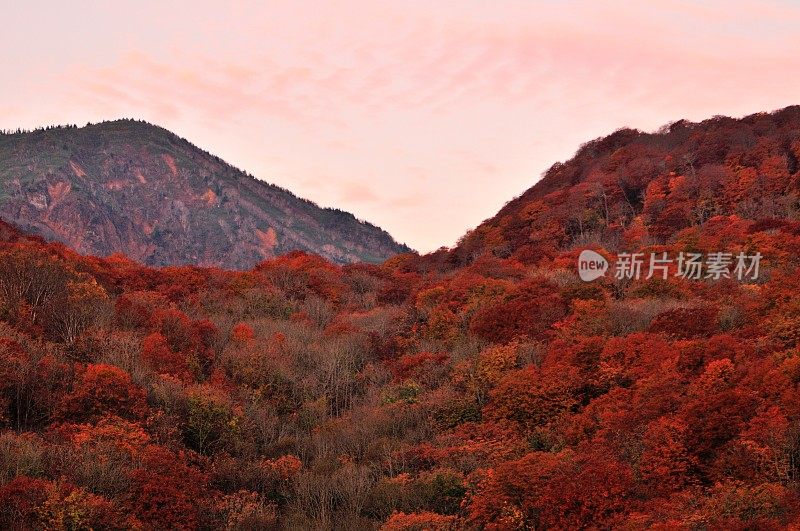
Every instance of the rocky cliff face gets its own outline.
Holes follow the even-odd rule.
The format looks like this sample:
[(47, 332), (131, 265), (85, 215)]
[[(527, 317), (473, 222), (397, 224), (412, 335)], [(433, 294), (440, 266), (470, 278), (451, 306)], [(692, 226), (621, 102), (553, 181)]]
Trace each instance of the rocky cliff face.
[(313, 252), (339, 263), (381, 261), (408, 248), (395, 242), (388, 233), (345, 212), (320, 207), (285, 190), (253, 178), (164, 129), (142, 122), (122, 120), (78, 128), (70, 127), (0, 135), (0, 217), (47, 239), (60, 241), (81, 252), (96, 255), (123, 253), (147, 265), (193, 264), (238, 269), (248, 269), (258, 262), (295, 249)]

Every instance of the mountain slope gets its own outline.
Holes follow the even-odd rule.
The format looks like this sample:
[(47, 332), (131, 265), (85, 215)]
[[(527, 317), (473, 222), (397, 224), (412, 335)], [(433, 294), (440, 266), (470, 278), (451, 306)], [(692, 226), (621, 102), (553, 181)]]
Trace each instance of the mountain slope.
[[(85, 256), (0, 223), (0, 529), (438, 529), (796, 529), (800, 516), (800, 235), (793, 165), (796, 113), (790, 112), (679, 125), (658, 136), (625, 131), (592, 143), (468, 237), (458, 249), (421, 257), (405, 253), (379, 264), (336, 265), (300, 251), (266, 261), (246, 272), (196, 267), (153, 268), (122, 258)], [(653, 253), (761, 253), (764, 267), (755, 277), (667, 275), (581, 279), (575, 261), (587, 247), (613, 259), (614, 251)], [(693, 157), (682, 166), (672, 161), (688, 148)]]
[(121, 252), (147, 265), (192, 264), (240, 269), (250, 268), (259, 261), (294, 250), (311, 251), (337, 263), (378, 262), (409, 248), (395, 242), (389, 234), (342, 211), (322, 208), (287, 191), (251, 177), (162, 128), (130, 119), (80, 127), (67, 127), (0, 135), (0, 216), (27, 231), (65, 243), (84, 254), (105, 255)]
[(563, 249), (586, 244), (597, 244), (611, 250), (615, 249), (627, 230), (634, 228), (655, 243), (664, 243), (683, 229), (700, 225), (715, 216), (735, 215), (742, 219), (759, 220), (800, 217), (798, 194), (800, 190), (800, 107), (793, 106), (771, 113), (759, 113), (740, 119), (717, 117), (698, 123), (678, 121), (655, 133), (624, 129), (583, 145), (571, 160), (553, 165), (538, 183), (507, 204), (493, 217), (465, 236), (447, 258), (450, 263), (466, 264), (485, 254), (501, 257), (511, 256), (525, 263), (535, 263)]

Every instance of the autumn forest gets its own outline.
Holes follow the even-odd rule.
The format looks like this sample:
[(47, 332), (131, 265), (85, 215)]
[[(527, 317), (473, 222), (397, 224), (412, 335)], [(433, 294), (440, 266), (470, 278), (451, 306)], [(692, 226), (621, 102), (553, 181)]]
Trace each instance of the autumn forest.
[[(103, 257), (83, 255), (3, 223), (0, 236), (0, 529), (382, 529), (386, 530), (673, 529), (779, 529), (800, 523), (800, 106), (739, 119), (718, 117), (699, 123), (679, 121), (651, 134), (625, 129), (583, 145), (571, 160), (553, 165), (544, 178), (450, 248), (425, 255), (399, 254), (379, 264), (335, 264), (312, 254), (293, 251), (241, 272), (191, 266), (147, 267), (119, 254)], [(763, 257), (758, 279), (615, 278), (612, 272), (590, 283), (577, 277), (577, 256), (588, 248), (612, 261), (620, 253), (760, 253)]]

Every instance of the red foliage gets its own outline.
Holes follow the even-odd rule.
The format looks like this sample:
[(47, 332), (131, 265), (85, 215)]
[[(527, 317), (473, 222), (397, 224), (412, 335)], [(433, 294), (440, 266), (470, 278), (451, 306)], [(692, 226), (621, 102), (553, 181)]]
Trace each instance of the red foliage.
[(517, 338), (543, 338), (552, 324), (565, 316), (566, 306), (557, 288), (538, 280), (532, 280), (520, 284), (517, 288), (502, 301), (485, 306), (476, 312), (470, 323), (470, 330), (479, 337), (494, 342), (508, 341)]
[(231, 335), (231, 339), (238, 344), (244, 345), (252, 341), (254, 337), (254, 331), (248, 324), (244, 323), (238, 323), (232, 328)]
[(428, 512), (414, 513), (408, 514), (401, 512), (394, 512), (381, 528), (381, 531), (451, 531), (459, 528), (456, 517)]
[(36, 527), (37, 519), (37, 510), (45, 502), (49, 485), (48, 481), (22, 476), (18, 476), (8, 483), (0, 487), (0, 526), (4, 529), (32, 529)]
[(154, 372), (173, 376), (185, 381), (192, 381), (192, 376), (188, 366), (186, 358), (183, 353), (173, 351), (168, 343), (166, 338), (159, 332), (154, 332), (144, 338), (142, 344), (142, 357)]
[(61, 409), (61, 417), (66, 420), (75, 421), (92, 420), (108, 415), (114, 415), (122, 418), (133, 419), (141, 419), (147, 414), (146, 394), (144, 390), (133, 384), (129, 374), (115, 366), (100, 364), (90, 364), (85, 369), (74, 386), (72, 392), (65, 396)]
[(686, 440), (689, 430), (689, 426), (681, 420), (662, 417), (650, 424), (642, 439), (643, 447), (642, 453), (639, 463), (639, 472), (641, 476), (643, 485), (648, 494), (667, 495), (682, 489), (692, 482), (697, 463), (695, 458), (686, 447)]
[(667, 311), (655, 316), (649, 330), (655, 333), (662, 333), (677, 339), (686, 339), (700, 337), (707, 337), (713, 334), (718, 330), (717, 317), (718, 313), (715, 309), (707, 307), (698, 307), (694, 308), (678, 308)]
[(330, 301), (338, 301), (345, 288), (341, 278), (341, 271), (320, 256), (308, 254), (300, 251), (294, 251), (269, 261), (263, 262), (256, 266), (255, 270), (265, 275), (273, 283), (286, 291), (289, 296), (298, 299), (305, 299), (308, 295), (313, 294)]
[(166, 308), (168, 305), (168, 299), (163, 295), (156, 292), (133, 292), (122, 294), (117, 300), (115, 304), (115, 311), (118, 323), (123, 327), (138, 328), (144, 328), (150, 326), (154, 312), (161, 308)]
[(448, 359), (448, 355), (444, 353), (421, 352), (417, 354), (406, 354), (397, 359), (392, 365), (392, 370), (397, 380), (405, 380), (409, 378), (415, 378), (419, 372), (429, 370), (428, 365), (441, 365)]
[(151, 319), (151, 328), (158, 331), (166, 340), (171, 350), (175, 352), (185, 352), (191, 350), (195, 345), (195, 336), (191, 321), (187, 315), (181, 311), (173, 308), (159, 309), (153, 312)]
[(485, 413), (489, 418), (511, 420), (517, 422), (523, 430), (528, 431), (541, 427), (554, 420), (560, 415), (569, 411), (576, 403), (576, 393), (581, 381), (576, 370), (566, 366), (551, 368), (546, 372), (530, 367), (512, 372), (503, 378), (491, 393), (489, 402), (485, 409)]
[(733, 388), (715, 390), (715, 385), (709, 389), (703, 389), (698, 397), (685, 406), (682, 416), (691, 428), (686, 437), (687, 448), (699, 461), (703, 471), (707, 474), (706, 479), (713, 479), (708, 476), (708, 468), (727, 443), (737, 436), (754, 413), (757, 405), (752, 395), (744, 390)]
[(70, 368), (48, 353), (43, 353), (37, 349), (28, 350), (15, 340), (5, 338), (0, 340), (0, 424), (9, 423), (17, 429), (30, 428), (48, 420), (61, 394), (68, 383), (65, 378), (70, 372)]
[(164, 448), (153, 446), (144, 449), (141, 458), (141, 465), (129, 473), (131, 487), (124, 505), (144, 523), (157, 529), (197, 529), (204, 506), (209, 504), (206, 491), (207, 477), (196, 469), (188, 465), (181, 455), (177, 455)]
[(471, 523), (486, 529), (549, 528), (577, 529), (589, 526), (607, 527), (623, 514), (633, 486), (633, 476), (631, 470), (621, 463), (600, 454), (575, 455), (567, 451), (559, 453), (531, 453), (519, 460), (507, 462), (488, 470), (470, 501), (468, 509)]

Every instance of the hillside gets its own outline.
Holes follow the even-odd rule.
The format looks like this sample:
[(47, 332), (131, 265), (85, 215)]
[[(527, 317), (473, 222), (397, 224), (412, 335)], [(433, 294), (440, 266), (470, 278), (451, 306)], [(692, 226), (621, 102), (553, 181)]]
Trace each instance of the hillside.
[(792, 106), (773, 113), (759, 113), (740, 119), (717, 117), (698, 123), (678, 121), (653, 134), (625, 129), (583, 145), (570, 161), (554, 164), (537, 184), (510, 202), (495, 215), (463, 238), (450, 259), (458, 264), (469, 263), (485, 252), (498, 256), (511, 256), (529, 264), (553, 255), (554, 251), (572, 246), (596, 243), (615, 250), (626, 229), (638, 225), (656, 242), (664, 242), (682, 229), (700, 225), (714, 216), (735, 215), (743, 219), (758, 220), (798, 217), (800, 184), (800, 107)]
[(247, 269), (262, 260), (297, 249), (316, 253), (336, 263), (377, 262), (409, 249), (396, 243), (387, 233), (342, 211), (322, 208), (287, 191), (251, 177), (167, 131), (143, 122), (122, 120), (78, 127), (65, 127), (0, 135), (0, 216), (27, 231), (51, 240), (63, 242), (82, 253), (103, 256), (119, 252), (143, 263), (154, 266), (185, 264)]
[[(293, 529), (413, 531), (569, 529), (798, 529), (800, 518), (800, 226), (795, 209), (797, 108), (737, 120), (718, 118), (699, 124), (679, 123), (654, 136), (625, 130), (591, 143), (466, 238), (459, 248), (422, 257), (404, 253), (379, 264), (338, 265), (302, 252), (288, 253), (243, 272), (199, 267), (152, 268), (118, 256), (93, 258), (0, 225), (0, 529)], [(624, 253), (645, 256), (702, 256), (703, 275), (684, 275), (677, 260), (652, 277), (616, 275)], [(588, 283), (578, 275), (579, 256), (588, 250), (610, 263), (608, 273)], [(761, 257), (760, 270), (738, 276), (733, 263), (712, 268), (715, 253)], [(689, 147), (691, 158), (684, 163), (673, 162)]]

